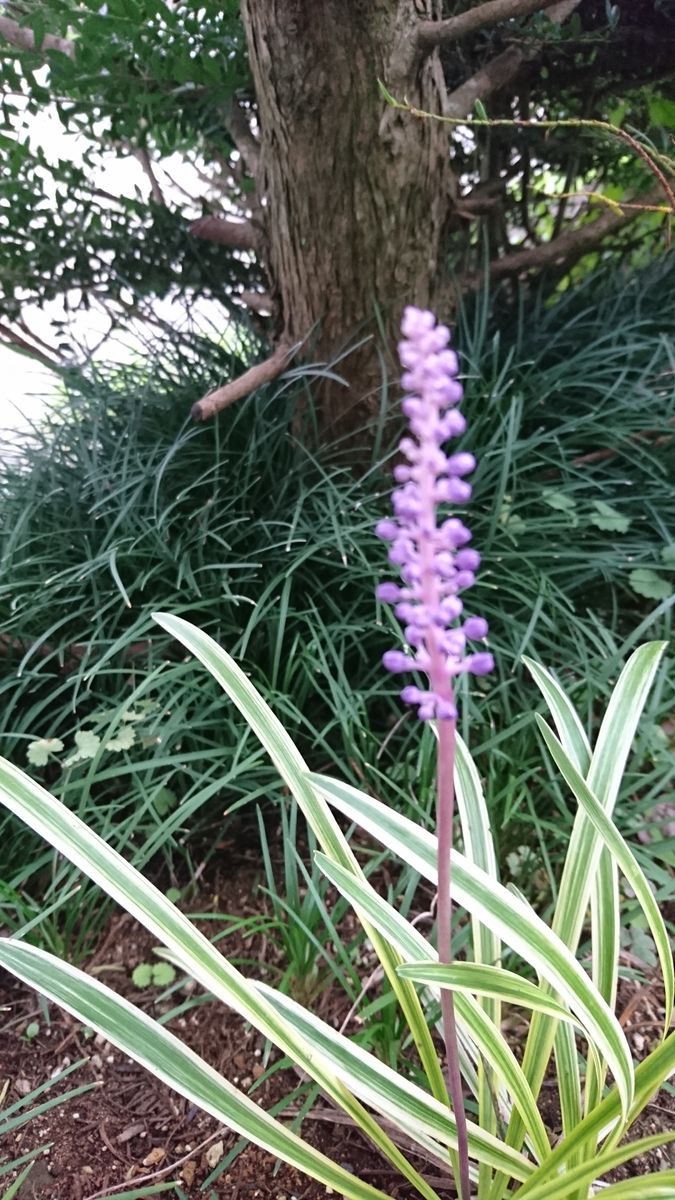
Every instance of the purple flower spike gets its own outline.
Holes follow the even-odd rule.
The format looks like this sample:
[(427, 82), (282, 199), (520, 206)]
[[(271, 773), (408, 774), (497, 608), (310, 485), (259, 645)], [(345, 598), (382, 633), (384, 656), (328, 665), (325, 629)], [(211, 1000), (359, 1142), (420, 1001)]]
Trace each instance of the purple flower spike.
[(463, 434), (467, 424), (456, 407), (463, 395), (457, 379), (458, 361), (455, 352), (447, 348), (451, 337), (447, 327), (437, 324), (433, 313), (408, 306), (404, 311), (399, 355), (404, 371), (401, 382), (407, 393), (402, 402), (411, 435), (402, 439), (399, 448), (405, 461), (396, 465), (393, 476), (400, 486), (392, 494), (394, 518), (380, 521), (375, 532), (389, 543), (389, 560), (399, 568), (405, 587), (387, 582), (378, 587), (378, 599), (395, 605), (413, 655), (391, 650), (382, 658), (386, 668), (394, 673), (417, 668), (429, 677), (429, 689), (425, 691), (410, 685), (400, 692), (404, 702), (417, 706), (420, 719), (456, 720), (453, 679), (464, 671), (483, 676), (494, 668), (492, 656), (485, 651), (467, 653), (466, 639), (482, 640), (488, 633), (487, 622), (480, 616), (470, 616), (460, 625), (452, 625), (461, 615), (463, 606), (457, 595), (473, 584), (481, 555), (467, 546), (472, 532), (456, 516), (438, 518), (441, 505), (467, 503), (472, 489), (463, 477), (475, 470), (475, 458), (464, 450), (448, 456), (441, 447), (449, 438)]

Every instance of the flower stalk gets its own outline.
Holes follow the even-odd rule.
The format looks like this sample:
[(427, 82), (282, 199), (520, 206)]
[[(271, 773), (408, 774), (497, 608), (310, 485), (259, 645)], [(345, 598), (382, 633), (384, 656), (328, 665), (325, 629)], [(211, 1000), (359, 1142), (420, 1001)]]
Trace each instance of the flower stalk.
[[(450, 333), (431, 313), (408, 306), (404, 312), (399, 353), (404, 372), (401, 383), (406, 393), (402, 403), (412, 436), (403, 438), (399, 447), (404, 460), (395, 467), (394, 476), (399, 486), (392, 495), (394, 519), (379, 522), (376, 532), (390, 544), (389, 559), (399, 570), (403, 585), (387, 581), (378, 587), (378, 598), (394, 605), (412, 654), (390, 649), (382, 659), (387, 670), (398, 673), (416, 669), (427, 676), (428, 688), (405, 685), (400, 698), (416, 707), (420, 719), (437, 721), (438, 952), (441, 963), (452, 963), (452, 916), (451, 859), (454, 813), (454, 772), (457, 711), (453, 683), (461, 673), (485, 674), (494, 668), (491, 654), (483, 651), (466, 653), (467, 640), (484, 639), (488, 630), (486, 620), (477, 616), (464, 617), (460, 594), (474, 583), (481, 556), (467, 545), (473, 535), (456, 516), (439, 520), (441, 506), (467, 503), (472, 491), (465, 478), (476, 466), (472, 455), (462, 451), (448, 456), (442, 448), (447, 441), (464, 433), (467, 423), (457, 407), (464, 393), (458, 381), (458, 357), (448, 348)], [(442, 988), (441, 1003), (449, 1096), (457, 1124), (460, 1200), (471, 1200), (467, 1130), (452, 991)]]

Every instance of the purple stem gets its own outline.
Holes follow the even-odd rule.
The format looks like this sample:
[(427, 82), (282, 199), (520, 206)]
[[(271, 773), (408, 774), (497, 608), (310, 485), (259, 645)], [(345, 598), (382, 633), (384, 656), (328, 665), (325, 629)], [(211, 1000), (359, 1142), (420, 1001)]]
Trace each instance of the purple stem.
[[(437, 888), (438, 960), (449, 963), (453, 961), (452, 905), (452, 869), (453, 827), (455, 803), (455, 721), (441, 717), (437, 720), (438, 744), (436, 767), (436, 834), (438, 841), (438, 881)], [(441, 988), (441, 1015), (446, 1049), (448, 1094), (458, 1130), (459, 1200), (471, 1200), (471, 1179), (468, 1173), (468, 1138), (459, 1064), (459, 1044), (452, 990)], [(423, 601), (427, 612), (436, 612), (440, 599), (440, 588), (434, 564), (434, 531), (436, 527), (436, 505), (434, 497), (434, 480), (427, 471), (419, 487), (427, 522), (425, 534), (420, 538), (419, 553)], [(453, 685), (445, 664), (437, 625), (431, 624), (426, 632), (425, 645), (429, 655), (429, 682), (436, 695), (454, 709)]]
[[(438, 721), (437, 789), (438, 885), (437, 909), (439, 962), (447, 964), (452, 963), (452, 941), (451, 854), (453, 838), (454, 799), (455, 720), (442, 719)], [(459, 1048), (453, 994), (449, 989), (441, 989), (441, 1010), (447, 1065), (447, 1078), (448, 1090), (457, 1126), (458, 1153), (460, 1177), (459, 1182), (459, 1200), (471, 1200), (467, 1125), (459, 1063)]]
[[(437, 836), (438, 844), (437, 921), (439, 962), (450, 965), (452, 961), (452, 939), (451, 854), (453, 839), (455, 743), (455, 719), (439, 718), (437, 722), (438, 738), (437, 761)], [(459, 1200), (471, 1200), (467, 1125), (459, 1060), (459, 1048), (453, 996), (449, 989), (441, 989), (441, 1012), (447, 1065), (446, 1069), (448, 1092), (457, 1127), (459, 1171)], [(426, 529), (420, 540), (421, 590), (427, 613), (436, 611), (439, 604), (439, 579), (434, 567), (434, 531), (436, 527), (436, 507), (433, 490), (434, 480), (428, 471), (421, 482), (420, 494), (427, 521)], [(454, 696), (451, 678), (446, 668), (437, 625), (431, 624), (426, 632), (425, 643), (429, 658), (428, 673), (432, 691), (454, 711)]]

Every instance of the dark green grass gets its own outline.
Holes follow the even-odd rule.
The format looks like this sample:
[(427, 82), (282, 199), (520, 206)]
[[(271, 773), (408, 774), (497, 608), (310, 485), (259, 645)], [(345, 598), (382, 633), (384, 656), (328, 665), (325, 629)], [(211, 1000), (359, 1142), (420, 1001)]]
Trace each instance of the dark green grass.
[[(309, 387), (310, 372), (257, 395), (204, 426), (193, 426), (184, 416), (222, 364), (204, 351), (197, 358), (174, 347), (150, 367), (99, 373), (86, 384), (75, 381), (2, 482), (0, 613), (5, 643), (0, 686), (1, 752), (25, 767), (31, 741), (59, 737), (65, 748), (33, 773), (123, 852), (167, 879), (215, 853), (229, 813), (278, 796), (278, 780), (230, 705), (198, 665), (186, 660), (149, 618), (155, 607), (179, 613), (207, 629), (244, 666), (290, 730), (313, 768), (343, 774), (429, 820), (432, 803), (432, 747), (379, 665), (382, 651), (400, 639), (393, 616), (373, 599), (376, 580), (387, 574), (386, 552), (371, 531), (388, 506), (389, 465), (377, 464), (356, 481), (334, 452), (316, 457), (296, 442), (288, 424), (297, 390)], [(670, 276), (660, 267), (628, 295), (620, 280), (526, 313), (501, 329), (481, 305), (464, 316), (456, 336), (466, 374), (467, 444), (479, 457), (470, 521), (485, 562), (470, 605), (489, 618), (497, 672), (463, 688), (462, 729), (478, 755), (502, 852), (532, 844), (543, 860), (558, 853), (571, 820), (567, 798), (548, 777), (529, 716), (537, 697), (519, 660), (525, 652), (561, 673), (591, 730), (632, 640), (669, 635), (670, 603), (642, 597), (631, 588), (631, 571), (641, 565), (670, 581), (667, 548), (675, 542), (672, 423), (675, 413), (672, 339), (675, 317), (662, 302)], [(73, 900), (73, 874), (11, 819), (0, 820), (0, 919), (17, 928), (55, 904), (32, 935), (79, 953), (94, 934), (98, 900), (85, 886)], [(659, 724), (674, 699), (664, 683), (651, 705), (634, 771), (647, 771), (654, 797), (669, 768), (654, 748)], [(93, 757), (63, 766), (86, 729), (101, 739)], [(134, 743), (116, 751), (105, 745), (132, 726)]]

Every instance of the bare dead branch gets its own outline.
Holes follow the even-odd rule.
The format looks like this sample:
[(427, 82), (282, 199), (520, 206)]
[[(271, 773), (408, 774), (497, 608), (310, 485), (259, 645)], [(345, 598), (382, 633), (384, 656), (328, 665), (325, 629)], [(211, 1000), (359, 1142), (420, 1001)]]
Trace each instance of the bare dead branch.
[(507, 20), (527, 16), (559, 3), (559, 0), (487, 0), (487, 2), (471, 8), (455, 16), (439, 21), (421, 21), (417, 33), (418, 48), (425, 52), (430, 52), (438, 46), (450, 44), (487, 26), (494, 25)]
[(503, 202), (503, 189), (496, 186), (494, 190), (474, 195), (473, 192), (459, 198), (455, 203), (453, 209), (453, 215), (463, 220), (474, 221), (481, 217), (490, 216)]
[(474, 108), (476, 100), (483, 100), (496, 91), (504, 87), (512, 81), (520, 69), (525, 57), (522, 51), (515, 46), (511, 46), (489, 62), (475, 74), (448, 95), (444, 109), (444, 115), (456, 119), (468, 116)]
[[(222, 1135), (224, 1127), (220, 1126), (217, 1130), (191, 1150), (178, 1159), (173, 1161), (169, 1165), (152, 1172), (134, 1178), (134, 1186), (164, 1178), (168, 1175), (173, 1173), (180, 1167), (196, 1156), (216, 1138)], [(104, 1197), (114, 1200), (114, 1193), (120, 1189), (128, 1187), (128, 1180), (123, 1183), (108, 1185), (102, 1190), (89, 1195), (85, 1200), (100, 1200)]]
[[(593, 465), (598, 462), (610, 460), (616, 457), (623, 452), (622, 447), (627, 443), (635, 444), (646, 443), (651, 446), (659, 446), (672, 444), (673, 439), (672, 435), (665, 434), (659, 429), (648, 429), (636, 432), (623, 439), (621, 447), (600, 449), (574, 458), (571, 463), (575, 466)], [(670, 418), (667, 423), (675, 426), (675, 418)]]
[(46, 352), (48, 357), (55, 356), (59, 356), (58, 349), (38, 335), (34, 330), (29, 327), (24, 317), (20, 315), (16, 320), (17, 326), (28, 339), (31, 345), (35, 345), (42, 348)]
[(4, 340), (43, 364), (51, 369), (57, 370), (65, 364), (57, 358), (52, 358), (19, 334), (9, 326), (0, 322), (0, 338)]
[[(164, 164), (163, 171), (171, 184), (178, 191), (180, 191), (193, 206), (199, 204), (199, 197), (196, 197), (193, 192), (185, 188), (167, 169)], [(208, 180), (209, 186), (212, 186), (212, 181)], [(199, 178), (204, 178), (198, 171)]]
[[(395, 1143), (403, 1149), (416, 1155), (423, 1161), (436, 1165), (438, 1161), (430, 1152), (421, 1148), (418, 1143), (400, 1131), (399, 1127), (392, 1121), (380, 1118), (380, 1126), (385, 1130)], [(347, 1114), (329, 1106), (320, 1109), (318, 1105), (306, 1112), (306, 1120), (320, 1121), (340, 1125), (347, 1125), (353, 1121)], [(445, 1179), (426, 1177), (431, 1186), (444, 1187)], [(285, 1111), (289, 1115), (295, 1115), (301, 1111), (293, 1106), (288, 1106)], [(296, 1068), (296, 1073), (304, 1082), (308, 1079), (307, 1075)]]
[(239, 298), (244, 305), (253, 311), (261, 315), (269, 316), (273, 310), (273, 303), (269, 294), (250, 290), (245, 290), (240, 293)]
[(140, 147), (133, 150), (133, 155), (140, 164), (150, 183), (151, 193), (156, 203), (166, 208), (166, 202), (160, 185), (156, 176), (150, 156), (146, 148)]
[(547, 15), (549, 20), (557, 24), (562, 24), (567, 18), (579, 5), (582, 0), (557, 0), (548, 11)]
[(247, 221), (236, 221), (216, 215), (207, 215), (193, 223), (189, 230), (194, 236), (234, 248), (254, 250), (257, 244), (257, 236), (256, 231), (252, 223)]
[(75, 54), (75, 47), (73, 42), (67, 39), (47, 33), (43, 37), (40, 45), (36, 46), (33, 31), (20, 25), (15, 21), (7, 17), (0, 16), (0, 37), (13, 46), (20, 50), (32, 52), (43, 52), (47, 50), (57, 50), (72, 59)]
[(244, 108), (234, 98), (228, 105), (225, 121), (226, 127), (231, 136), (235, 146), (245, 163), (251, 175), (254, 179), (258, 177), (260, 162), (260, 146), (258, 140), (253, 133)]
[[(654, 190), (618, 211), (613, 207), (595, 220), (574, 229), (569, 230), (545, 244), (515, 252), (493, 261), (489, 268), (489, 276), (493, 279), (515, 276), (523, 276), (534, 270), (540, 271), (547, 267), (565, 268), (570, 267), (585, 254), (595, 249), (605, 238), (653, 207), (662, 198), (660, 191)], [(480, 271), (460, 280), (460, 291), (465, 294), (478, 290), (485, 283), (485, 271)]]
[(252, 367), (242, 375), (228, 384), (210, 393), (199, 401), (192, 407), (191, 414), (195, 420), (205, 420), (279, 376), (286, 366), (294, 348), (287, 343), (281, 342), (270, 357)]

